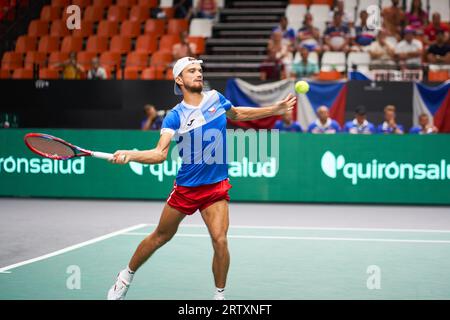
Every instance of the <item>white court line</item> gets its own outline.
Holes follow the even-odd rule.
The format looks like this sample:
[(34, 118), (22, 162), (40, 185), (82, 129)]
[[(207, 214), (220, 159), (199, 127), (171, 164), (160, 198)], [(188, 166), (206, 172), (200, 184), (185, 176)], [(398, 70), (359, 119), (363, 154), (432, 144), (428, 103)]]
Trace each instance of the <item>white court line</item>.
[(10, 265), (2, 268), (0, 268), (0, 273), (11, 273), (7, 270), (9, 270), (25, 265), (29, 264), (55, 256), (95, 243), (127, 232), (145, 227), (148, 224), (140, 224), (133, 226), (117, 231), (95, 238), (75, 245), (67, 247), (63, 249), (28, 260)]
[[(395, 239), (373, 238), (358, 238), (326, 237), (305, 237), (283, 236), (265, 236), (243, 235), (228, 235), (227, 238), (246, 239), (264, 239), (287, 240), (307, 240), (330, 241), (350, 241), (383, 242), (393, 242), (416, 243), (445, 243), (450, 244), (450, 240), (431, 240), (409, 239)], [(210, 238), (209, 234), (186, 234), (180, 233), (175, 235), (175, 237), (183, 237), (206, 238)], [(145, 236), (149, 233), (134, 232), (121, 233), (122, 236)]]
[[(380, 232), (404, 232), (433, 233), (450, 233), (450, 230), (436, 229), (415, 229), (377, 228), (363, 228), (329, 227), (301, 227), (279, 226), (260, 226), (238, 225), (230, 225), (229, 228), (244, 229), (266, 229), (295, 230), (304, 230), (343, 231), (357, 231)], [(206, 228), (205, 224), (180, 224), (180, 227), (202, 227)], [(155, 226), (158, 224), (147, 224), (147, 226)]]

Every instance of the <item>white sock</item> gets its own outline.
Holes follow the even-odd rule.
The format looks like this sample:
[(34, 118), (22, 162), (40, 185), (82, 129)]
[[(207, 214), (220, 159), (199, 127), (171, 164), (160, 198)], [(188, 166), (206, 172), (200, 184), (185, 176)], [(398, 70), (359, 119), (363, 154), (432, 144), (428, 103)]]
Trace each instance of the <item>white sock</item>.
[(224, 295), (225, 288), (216, 288), (216, 294), (219, 295)]
[(130, 269), (128, 265), (127, 268), (121, 271), (120, 274), (120, 278), (124, 280), (129, 284), (132, 282), (134, 275), (135, 272)]

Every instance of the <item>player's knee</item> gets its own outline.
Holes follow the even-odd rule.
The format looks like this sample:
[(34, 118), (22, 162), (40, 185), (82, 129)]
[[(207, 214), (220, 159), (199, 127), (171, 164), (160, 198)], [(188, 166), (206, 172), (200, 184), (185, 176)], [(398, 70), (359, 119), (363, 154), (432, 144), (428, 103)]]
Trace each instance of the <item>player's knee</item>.
[(172, 238), (174, 234), (170, 232), (159, 230), (155, 232), (156, 240), (158, 246), (162, 246), (163, 245), (172, 239)]
[(222, 250), (227, 248), (227, 239), (225, 235), (220, 235), (218, 236), (213, 236), (212, 239), (213, 245), (216, 250)]

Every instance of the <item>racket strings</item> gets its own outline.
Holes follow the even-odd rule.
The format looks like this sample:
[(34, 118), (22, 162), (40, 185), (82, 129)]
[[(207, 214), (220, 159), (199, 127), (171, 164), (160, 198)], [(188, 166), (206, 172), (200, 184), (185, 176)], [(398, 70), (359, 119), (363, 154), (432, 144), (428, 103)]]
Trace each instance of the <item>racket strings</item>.
[(31, 147), (40, 152), (53, 157), (67, 158), (75, 156), (75, 151), (70, 147), (58, 141), (53, 140), (43, 137), (28, 137), (27, 140), (28, 143)]

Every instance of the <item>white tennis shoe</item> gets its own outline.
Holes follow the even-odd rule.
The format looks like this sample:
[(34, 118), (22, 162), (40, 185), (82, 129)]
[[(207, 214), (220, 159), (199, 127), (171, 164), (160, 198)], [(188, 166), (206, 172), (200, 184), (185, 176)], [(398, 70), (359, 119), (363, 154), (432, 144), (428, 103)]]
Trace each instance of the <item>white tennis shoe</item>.
[(124, 300), (128, 290), (130, 284), (128, 283), (124, 280), (120, 278), (120, 272), (118, 275), (115, 283), (108, 292), (107, 299), (110, 300)]

